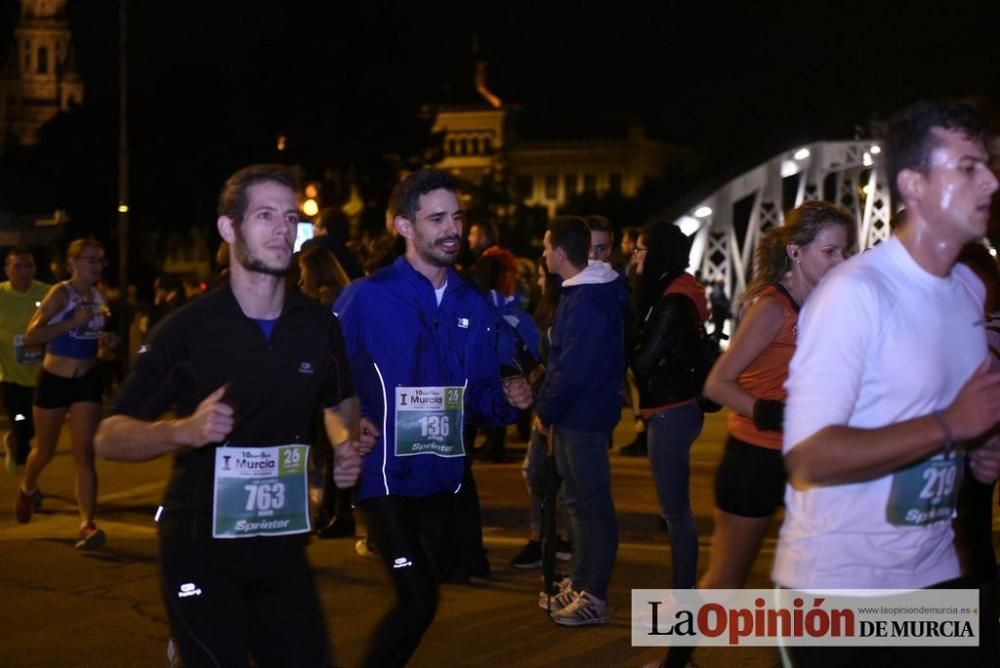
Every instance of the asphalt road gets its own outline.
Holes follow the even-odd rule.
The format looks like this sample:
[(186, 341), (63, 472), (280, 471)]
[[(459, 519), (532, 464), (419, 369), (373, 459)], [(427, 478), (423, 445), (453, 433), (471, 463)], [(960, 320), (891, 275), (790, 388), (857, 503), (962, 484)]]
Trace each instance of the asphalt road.
[[(39, 485), (46, 495), (44, 508), (28, 525), (17, 525), (12, 512), (17, 480), (3, 472), (0, 478), (0, 534), (0, 665), (21, 668), (40, 666), (165, 666), (169, 632), (158, 589), (154, 514), (170, 467), (169, 458), (138, 465), (99, 462), (100, 487), (98, 521), (109, 537), (105, 548), (85, 554), (72, 549), (78, 522), (73, 500), (72, 459), (65, 438)], [(668, 537), (661, 526), (647, 460), (612, 455), (614, 495), (623, 537), (609, 595), (613, 621), (606, 626), (571, 629), (555, 626), (537, 606), (540, 573), (513, 570), (508, 563), (525, 541), (527, 497), (516, 457), (524, 447), (514, 439), (510, 442), (511, 463), (475, 465), (484, 512), (484, 533), (494, 571), (493, 580), (473, 580), (471, 585), (445, 585), (437, 618), (410, 665), (417, 666), (639, 666), (662, 655), (662, 651), (629, 646), (630, 589), (670, 586)], [(314, 540), (309, 550), (338, 659), (345, 666), (358, 665), (372, 629), (394, 597), (380, 562), (356, 556), (353, 540)], [(711, 416), (692, 452), (692, 500), (701, 536), (701, 567), (706, 566), (711, 534), (711, 481), (726, 429), (723, 415)], [(701, 649), (696, 656), (698, 666), (774, 666), (778, 653), (765, 649)], [(752, 586), (768, 586), (767, 574), (774, 547), (774, 529), (753, 572)], [(631, 420), (625, 418), (615, 435), (616, 449), (632, 439)]]

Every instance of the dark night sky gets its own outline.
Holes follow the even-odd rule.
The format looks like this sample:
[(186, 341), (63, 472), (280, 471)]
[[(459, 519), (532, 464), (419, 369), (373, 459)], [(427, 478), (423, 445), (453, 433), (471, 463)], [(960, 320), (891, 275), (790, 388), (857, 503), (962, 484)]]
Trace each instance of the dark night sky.
[[(598, 128), (604, 119), (637, 115), (652, 135), (699, 149), (714, 168), (754, 160), (804, 141), (851, 136), (854, 127), (918, 97), (977, 95), (1000, 101), (1000, 15), (994, 2), (614, 2), (583, 9), (584, 3), (503, 2), (444, 5), (410, 2), (255, 0), (130, 1), (130, 85), (133, 201), (136, 211), (211, 220), (212, 197), (226, 173), (252, 160), (271, 159), (276, 132), (287, 132), (303, 163), (312, 168), (403, 145), (414, 132), (416, 111), (424, 103), (473, 101), (471, 55), (475, 36), (490, 67), (490, 88), (551, 126)], [(113, 164), (117, 102), (117, 3), (111, 0), (69, 0), (76, 56), (86, 81), (91, 152), (105, 154), (102, 164)], [(7, 42), (18, 10), (15, 0), (0, 0), (0, 47)]]

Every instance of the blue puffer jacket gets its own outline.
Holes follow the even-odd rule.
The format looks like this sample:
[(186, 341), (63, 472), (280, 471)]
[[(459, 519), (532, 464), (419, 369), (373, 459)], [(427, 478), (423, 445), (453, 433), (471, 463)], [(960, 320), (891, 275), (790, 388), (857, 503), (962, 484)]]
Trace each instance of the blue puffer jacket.
[(429, 452), (398, 458), (395, 453), (395, 387), (465, 386), (465, 419), (481, 424), (508, 424), (515, 421), (519, 412), (504, 399), (496, 354), (496, 313), (473, 286), (449, 268), (446, 288), (439, 307), (430, 280), (415, 270), (402, 256), (394, 264), (347, 287), (334, 306), (342, 328), (363, 415), (382, 428), (382, 436), (364, 460), (358, 500), (390, 494), (415, 497), (456, 492), (464, 478), (463, 457), (441, 457)]
[(629, 299), (622, 277), (606, 263), (591, 261), (585, 270), (562, 284), (562, 294), (552, 329), (546, 377), (535, 399), (535, 407), (544, 425), (584, 431), (612, 431), (620, 418), (625, 368), (623, 323)]

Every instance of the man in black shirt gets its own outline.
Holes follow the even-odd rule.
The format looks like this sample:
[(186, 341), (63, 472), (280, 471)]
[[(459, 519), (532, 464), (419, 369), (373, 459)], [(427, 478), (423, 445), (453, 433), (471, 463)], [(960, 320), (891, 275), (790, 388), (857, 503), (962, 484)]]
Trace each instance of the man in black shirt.
[[(328, 309), (296, 293), (286, 294), (284, 275), (291, 260), (298, 215), (294, 179), (284, 167), (260, 165), (240, 170), (228, 180), (220, 196), (218, 230), (231, 247), (229, 283), (174, 312), (155, 329), (122, 388), (111, 416), (102, 422), (97, 437), (97, 453), (109, 459), (140, 462), (174, 452), (174, 469), (158, 519), (160, 526), (161, 587), (174, 638), (186, 667), (246, 665), (250, 653), (259, 665), (327, 666), (332, 662), (325, 624), (304, 551), (310, 529), (306, 472), (311, 425), (317, 401), (323, 406), (326, 431), (335, 447), (334, 480), (340, 488), (354, 485), (360, 473), (360, 457), (373, 440), (361, 445), (358, 435), (358, 408), (339, 324)], [(169, 409), (175, 418), (155, 421)]]

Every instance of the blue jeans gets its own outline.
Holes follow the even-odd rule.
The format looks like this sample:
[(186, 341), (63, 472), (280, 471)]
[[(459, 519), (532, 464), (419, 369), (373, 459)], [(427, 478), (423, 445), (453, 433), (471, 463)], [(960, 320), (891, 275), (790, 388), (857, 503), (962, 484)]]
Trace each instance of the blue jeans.
[(608, 444), (611, 436), (610, 432), (588, 432), (555, 427), (554, 432), (557, 468), (564, 481), (565, 504), (571, 520), (574, 538), (574, 549), (572, 579), (574, 591), (585, 591), (601, 600), (607, 600), (607, 590), (616, 557), (619, 537), (617, 520), (611, 495)]
[(689, 492), (690, 447), (702, 430), (703, 414), (697, 402), (693, 401), (686, 404), (665, 410), (647, 419), (647, 434), (648, 454), (662, 514), (668, 526), (672, 557), (672, 588), (693, 588), (696, 581), (698, 546), (697, 530), (691, 508)]
[[(522, 465), (522, 474), (531, 497), (529, 516), (529, 525), (532, 532), (542, 531), (542, 507), (545, 494), (545, 481), (544, 470), (547, 453), (547, 439), (541, 434), (532, 428), (529, 442)], [(563, 527), (566, 532), (570, 534), (571, 530), (565, 507), (564, 488), (560, 483), (556, 496), (558, 525)]]

